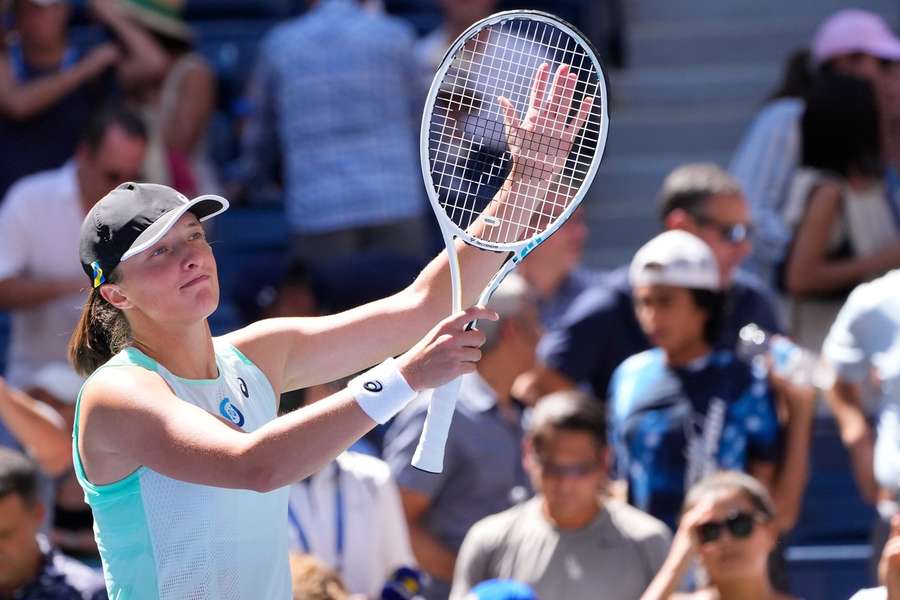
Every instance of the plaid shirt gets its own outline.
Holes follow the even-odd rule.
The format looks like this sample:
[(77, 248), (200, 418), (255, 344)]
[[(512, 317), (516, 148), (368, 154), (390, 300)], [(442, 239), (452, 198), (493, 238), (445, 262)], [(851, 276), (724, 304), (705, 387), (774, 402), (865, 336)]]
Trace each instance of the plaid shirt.
[(271, 31), (262, 43), (259, 61), (251, 83), (251, 96), (255, 109), (245, 132), (243, 174), (246, 180), (265, 172), (274, 148), (281, 148), (286, 192), (287, 219), (297, 233), (321, 233), (390, 222), (419, 215), (425, 206), (417, 150), (417, 128), (423, 107), (422, 71), (415, 54), (413, 32), (399, 20), (362, 9), (355, 0), (322, 0), (312, 11)]
[(42, 556), (41, 570), (35, 579), (15, 592), (12, 597), (17, 600), (107, 600), (107, 595), (102, 576), (86, 566), (53, 550), (43, 536), (39, 536), (38, 541)]

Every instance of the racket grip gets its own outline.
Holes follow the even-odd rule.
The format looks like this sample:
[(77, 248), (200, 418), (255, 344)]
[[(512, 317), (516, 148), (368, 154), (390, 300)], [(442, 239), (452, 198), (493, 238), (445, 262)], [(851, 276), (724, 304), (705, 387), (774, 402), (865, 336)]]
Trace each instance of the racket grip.
[(429, 406), (419, 442), (411, 462), (412, 466), (420, 470), (436, 474), (442, 472), (445, 447), (449, 432), (462, 379), (459, 377), (434, 390)]

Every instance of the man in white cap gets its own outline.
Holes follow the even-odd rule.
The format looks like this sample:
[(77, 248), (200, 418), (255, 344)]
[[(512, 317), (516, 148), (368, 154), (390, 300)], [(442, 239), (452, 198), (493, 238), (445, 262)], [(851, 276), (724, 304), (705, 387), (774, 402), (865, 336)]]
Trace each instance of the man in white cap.
[[(805, 106), (802, 97), (788, 96), (775, 99), (767, 104), (751, 123), (728, 168), (739, 181), (748, 199), (756, 227), (752, 266), (769, 285), (774, 281), (778, 264), (784, 259), (792, 235), (780, 212), (786, 198), (794, 173), (800, 163), (800, 120)], [(894, 79), (900, 79), (894, 72), (900, 59), (900, 41), (878, 14), (859, 9), (843, 9), (828, 17), (817, 29), (810, 46), (810, 58), (815, 76), (835, 72), (866, 79), (873, 87), (881, 105), (883, 126), (892, 119), (890, 113), (898, 111)], [(898, 178), (888, 173), (888, 185)]]

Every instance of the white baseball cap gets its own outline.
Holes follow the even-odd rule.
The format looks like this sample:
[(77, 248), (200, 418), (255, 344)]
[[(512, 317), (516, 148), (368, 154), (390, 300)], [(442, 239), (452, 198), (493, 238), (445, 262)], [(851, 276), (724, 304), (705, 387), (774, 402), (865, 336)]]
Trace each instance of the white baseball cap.
[(900, 41), (882, 17), (875, 13), (859, 9), (845, 9), (836, 12), (825, 20), (819, 27), (814, 36), (812, 44), (812, 55), (815, 62), (820, 64), (838, 56), (859, 52), (879, 58), (900, 62)]
[(720, 290), (720, 281), (718, 264), (712, 251), (706, 243), (696, 236), (682, 230), (669, 230), (655, 237), (637, 251), (629, 268), (629, 280), (632, 287), (648, 285), (668, 285), (687, 288), (713, 290)]

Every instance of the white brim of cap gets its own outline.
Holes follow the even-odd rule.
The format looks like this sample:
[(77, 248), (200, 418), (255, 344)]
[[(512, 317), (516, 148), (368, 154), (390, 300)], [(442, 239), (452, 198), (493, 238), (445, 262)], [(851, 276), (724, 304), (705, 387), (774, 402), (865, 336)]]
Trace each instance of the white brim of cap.
[(630, 276), (630, 283), (632, 287), (659, 285), (683, 288), (708, 290), (713, 291), (720, 291), (718, 275), (708, 274), (699, 272), (693, 273), (682, 272), (678, 273), (649, 273), (645, 271), (644, 272), (634, 273)]
[(145, 232), (152, 230), (152, 234), (144, 239), (142, 234), (128, 250), (120, 257), (120, 263), (150, 248), (166, 235), (179, 219), (192, 208), (203, 202), (214, 201), (220, 203), (220, 208), (211, 213), (199, 218), (201, 222), (218, 215), (228, 209), (230, 203), (224, 198), (217, 195), (202, 195), (191, 200), (185, 204), (175, 208), (164, 214), (152, 224)]

